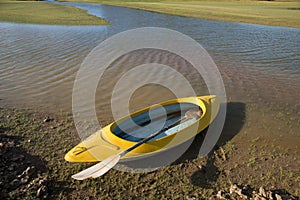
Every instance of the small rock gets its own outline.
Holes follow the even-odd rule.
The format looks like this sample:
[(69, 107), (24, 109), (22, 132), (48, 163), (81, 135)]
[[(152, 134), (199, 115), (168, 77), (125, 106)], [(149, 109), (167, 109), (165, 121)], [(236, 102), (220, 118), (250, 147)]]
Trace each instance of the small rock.
[(180, 166), (181, 169), (184, 169), (185, 168), (185, 164), (183, 163), (181, 163)]
[(275, 200), (283, 200), (281, 196), (279, 194), (275, 194)]
[(186, 198), (186, 200), (195, 200), (197, 198), (195, 196), (187, 195)]
[(267, 194), (267, 198), (271, 200), (273, 200), (273, 192), (272, 191), (268, 191)]
[(31, 167), (27, 167), (23, 172), (22, 175), (26, 175), (24, 174), (28, 175), (31, 169)]
[(249, 185), (245, 185), (244, 187), (243, 185), (243, 190), (246, 191), (252, 190), (251, 189)]
[(42, 186), (37, 190), (36, 197), (40, 197), (47, 194), (46, 186)]
[(201, 170), (205, 167), (204, 166), (200, 164), (201, 165), (197, 165), (197, 167), (200, 171)]
[(30, 143), (32, 141), (30, 139), (26, 142)]
[(233, 185), (231, 185), (230, 188), (230, 194), (233, 194), (235, 191), (237, 187), (237, 185), (235, 184)]
[(220, 150), (222, 154), (222, 158), (225, 162), (226, 160), (226, 155), (224, 150), (221, 146), (220, 149)]
[(21, 175), (18, 175), (18, 178), (29, 176), (30, 176), (36, 171), (34, 166), (30, 167), (28, 167), (23, 171)]
[(220, 192), (219, 190), (216, 196), (218, 199), (222, 199), (222, 200), (226, 199), (224, 196), (224, 192), (220, 190)]
[(38, 184), (41, 185), (46, 181), (44, 179), (40, 179), (42, 180), (39, 180)]
[(244, 194), (243, 195), (243, 190), (240, 188), (235, 184), (231, 186), (230, 189), (230, 194), (234, 193), (238, 194), (241, 198), (246, 199), (248, 199), (248, 196)]
[(273, 184), (270, 188), (271, 190), (275, 190), (276, 188)]
[(268, 200), (266, 198), (259, 195), (257, 195), (252, 199), (255, 200)]
[(259, 195), (263, 197), (267, 197), (267, 195), (265, 189), (262, 187), (260, 187), (259, 190)]
[(14, 141), (9, 141), (7, 144), (11, 147), (15, 146), (15, 145)]
[(53, 120), (54, 119), (52, 119), (48, 117), (47, 117), (42, 121), (45, 122), (49, 122)]
[(23, 184), (27, 183), (29, 178), (27, 175), (26, 177), (22, 178), (21, 178), (20, 182)]
[(197, 167), (201, 173), (205, 174), (206, 172), (206, 167), (205, 166), (200, 164), (200, 165), (197, 166)]

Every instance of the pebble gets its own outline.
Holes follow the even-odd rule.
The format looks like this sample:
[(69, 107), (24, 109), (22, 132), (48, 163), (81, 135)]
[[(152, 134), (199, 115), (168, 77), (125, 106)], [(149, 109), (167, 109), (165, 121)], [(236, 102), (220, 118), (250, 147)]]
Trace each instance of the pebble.
[(196, 200), (196, 197), (194, 196), (187, 195), (186, 198), (186, 200)]
[(277, 194), (275, 194), (275, 199), (278, 200), (283, 200), (281, 196)]
[(221, 190), (219, 191), (218, 192), (216, 196), (219, 200), (220, 199), (224, 200), (227, 198), (224, 197), (225, 193)]
[(266, 198), (258, 195), (259, 196), (256, 196), (255, 195), (254, 200), (268, 200)]
[(25, 177), (26, 179), (26, 176), (28, 180), (29, 176), (34, 175), (32, 174), (36, 171), (34, 166), (30, 167), (27, 167), (21, 174), (16, 177), (20, 178), (24, 178)]
[(27, 183), (29, 178), (27, 175), (26, 177), (22, 178), (21, 178), (20, 182), (23, 184)]
[(47, 117), (42, 121), (45, 122), (49, 122), (53, 120), (54, 119), (52, 119), (48, 117)]
[(10, 141), (7, 143), (9, 147), (14, 147), (15, 145), (14, 141)]
[(37, 191), (36, 196), (38, 197), (42, 197), (43, 195), (43, 197), (47, 196), (47, 190), (46, 186), (41, 186)]
[(243, 186), (245, 187), (240, 187), (235, 184), (234, 184), (230, 186), (229, 190), (229, 194), (223, 191), (218, 191), (217, 195), (215, 196), (219, 199), (226, 199), (226, 197), (230, 198), (230, 197), (236, 198), (234, 195), (238, 194), (240, 200), (241, 199), (245, 199), (262, 200), (297, 200), (295, 199), (297, 198), (292, 195), (284, 193), (280, 193), (277, 191), (275, 192), (271, 190), (266, 190), (262, 187), (259, 188), (258, 192), (257, 192), (249, 187), (248, 185)]
[(265, 191), (263, 187), (260, 187), (259, 190), (259, 195), (263, 197), (267, 197), (266, 191)]
[(206, 169), (205, 166), (200, 164), (200, 165), (197, 166), (200, 172), (202, 173), (206, 173)]

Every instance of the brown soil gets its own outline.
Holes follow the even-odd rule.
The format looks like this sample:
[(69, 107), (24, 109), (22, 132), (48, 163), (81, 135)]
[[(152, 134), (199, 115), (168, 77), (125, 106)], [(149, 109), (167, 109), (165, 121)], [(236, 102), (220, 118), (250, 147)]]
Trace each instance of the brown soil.
[(231, 127), (233, 122), (237, 122), (243, 116), (236, 116), (231, 113), (233, 108), (229, 106), (228, 117), (220, 140), (214, 151), (204, 158), (197, 158), (197, 148), (201, 143), (203, 136), (199, 135), (184, 155), (171, 165), (150, 173), (135, 174), (112, 170), (103, 176), (94, 180), (78, 181), (73, 180), (70, 176), (91, 165), (91, 163), (69, 163), (64, 160), (64, 154), (79, 141), (71, 114), (65, 113), (52, 114), (29, 110), (23, 110), (11, 108), (0, 108), (0, 167), (0, 199), (118, 199), (244, 199), (248, 198), (259, 199), (299, 199), (300, 192), (299, 149), (286, 146), (282, 138), (273, 136), (271, 140), (268, 135), (257, 133), (253, 136), (245, 134), (237, 134), (243, 131), (242, 126)]

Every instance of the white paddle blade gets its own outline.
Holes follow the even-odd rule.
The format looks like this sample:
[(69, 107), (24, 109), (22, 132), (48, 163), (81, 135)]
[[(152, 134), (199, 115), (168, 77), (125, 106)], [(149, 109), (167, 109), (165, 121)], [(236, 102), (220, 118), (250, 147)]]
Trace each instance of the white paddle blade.
[(109, 157), (101, 162), (98, 163), (74, 175), (71, 177), (77, 180), (83, 180), (89, 178), (96, 178), (104, 174), (116, 165), (119, 161), (121, 156), (119, 154)]

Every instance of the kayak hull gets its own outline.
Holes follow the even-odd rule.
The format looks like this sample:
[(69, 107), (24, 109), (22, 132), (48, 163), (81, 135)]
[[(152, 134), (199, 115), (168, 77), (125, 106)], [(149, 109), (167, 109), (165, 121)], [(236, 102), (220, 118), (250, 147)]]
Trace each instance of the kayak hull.
[[(148, 112), (158, 110), (158, 107), (163, 107), (167, 110), (172, 110), (168, 108), (176, 107), (172, 105), (188, 105), (186, 109), (190, 106), (196, 106), (200, 108), (202, 112), (201, 118), (186, 123), (188, 124), (182, 128), (178, 127), (162, 136), (153, 140), (144, 143), (121, 158), (125, 160), (128, 159), (136, 158), (157, 153), (176, 146), (189, 140), (195, 136), (200, 132), (209, 126), (209, 125), (215, 118), (218, 113), (220, 104), (219, 100), (216, 96), (212, 95), (210, 96), (205, 96), (181, 98), (160, 103), (157, 105), (151, 106), (133, 113), (110, 124), (93, 134), (70, 150), (65, 156), (65, 160), (72, 162), (96, 162), (101, 161), (110, 156), (117, 154), (130, 147), (136, 144), (139, 141), (135, 141), (131, 135), (126, 138), (119, 128), (122, 124), (126, 125), (131, 119), (137, 119), (141, 120), (145, 118), (144, 116)], [(151, 123), (142, 132), (146, 132), (153, 133), (153, 125), (151, 128)], [(174, 114), (171, 113), (170, 116)]]

